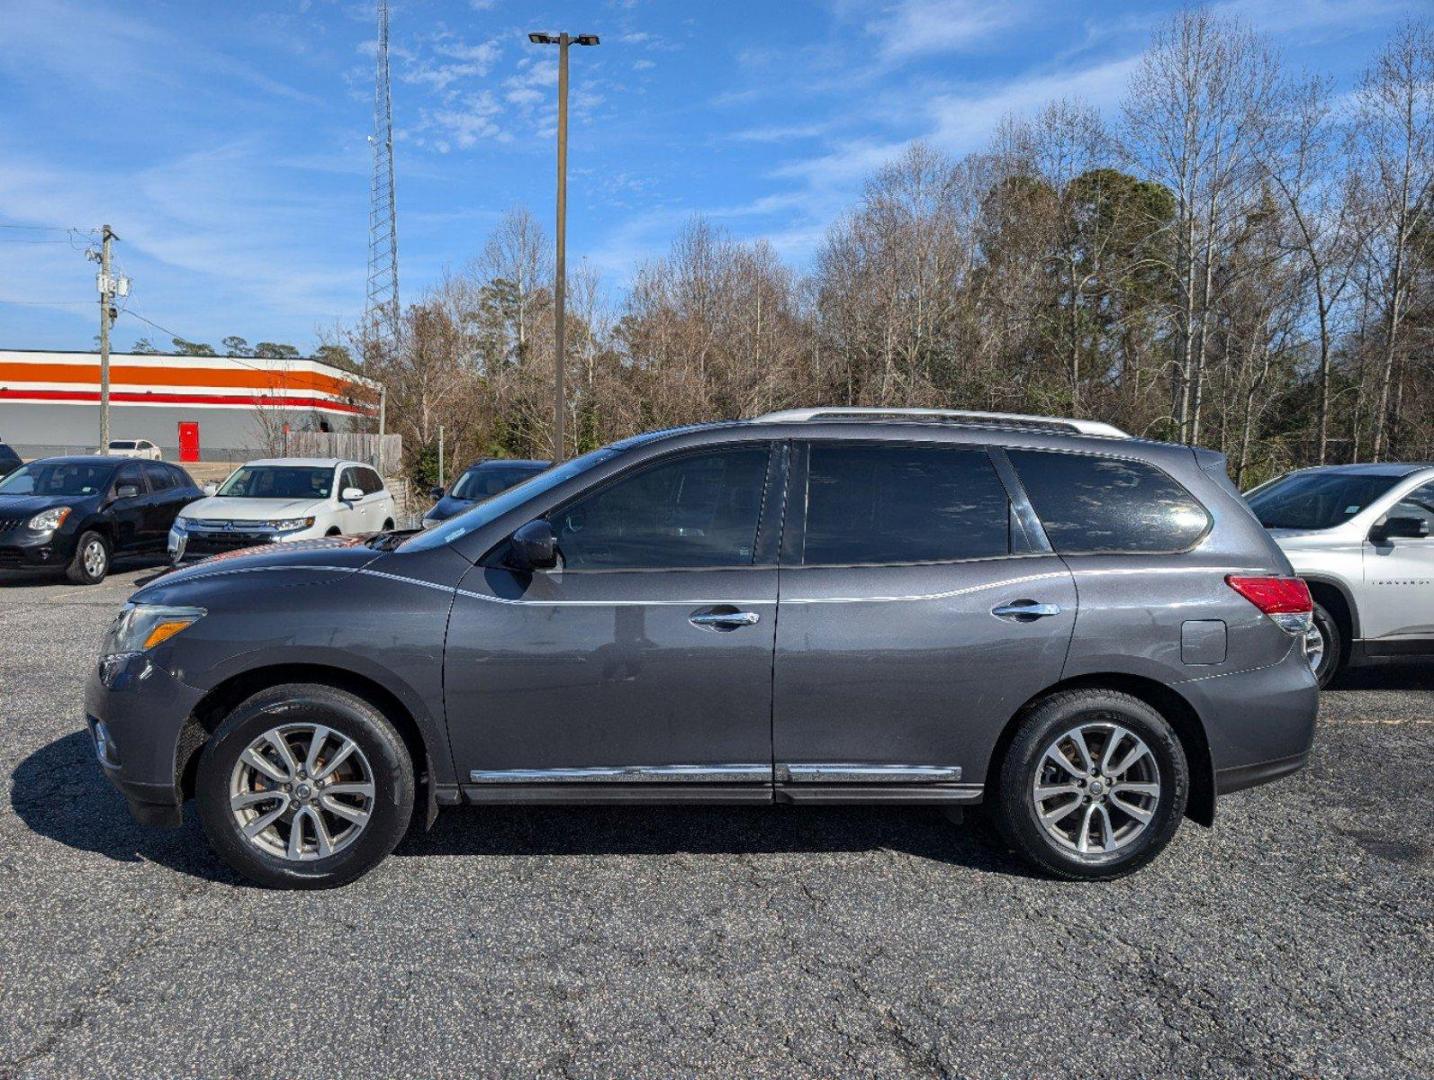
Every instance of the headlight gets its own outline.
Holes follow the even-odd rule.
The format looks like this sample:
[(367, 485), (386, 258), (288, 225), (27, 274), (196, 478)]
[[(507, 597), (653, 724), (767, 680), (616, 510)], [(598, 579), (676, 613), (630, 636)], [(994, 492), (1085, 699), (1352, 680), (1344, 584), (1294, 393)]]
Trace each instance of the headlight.
[(155, 647), (191, 626), (207, 613), (204, 608), (130, 603), (125, 605), (108, 630), (102, 649), (102, 655), (107, 657), (139, 653)]
[(30, 529), (44, 532), (53, 531), (59, 528), (71, 513), (71, 508), (62, 506), (45, 510), (31, 518), (28, 524)]
[(172, 528), (175, 530), (182, 532), (186, 531), (189, 523), (186, 519), (179, 517), (175, 519)]
[(302, 530), (313, 526), (316, 519), (312, 517), (270, 520), (253, 523), (258, 527), (271, 529), (282, 532)]

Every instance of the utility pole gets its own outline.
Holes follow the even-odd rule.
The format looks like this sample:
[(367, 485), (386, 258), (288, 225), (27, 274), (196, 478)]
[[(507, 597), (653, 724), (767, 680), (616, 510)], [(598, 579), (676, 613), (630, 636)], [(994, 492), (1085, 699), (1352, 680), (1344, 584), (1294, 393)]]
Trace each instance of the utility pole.
[(528, 35), (533, 44), (554, 44), (559, 45), (556, 224), (556, 250), (554, 296), (555, 302), (555, 358), (553, 462), (561, 462), (565, 456), (564, 424), (565, 420), (564, 372), (565, 368), (565, 261), (568, 86), (568, 54), (570, 45), (595, 46), (599, 44), (599, 36), (591, 34), (571, 35), (565, 32), (558, 35), (534, 32)]
[(112, 304), (115, 293), (115, 283), (111, 273), (112, 251), (112, 242), (116, 237), (107, 223), (102, 228), (102, 239), (100, 259), (101, 269), (97, 280), (100, 310), (100, 406), (99, 451), (107, 454), (110, 440), (110, 330), (114, 315)]

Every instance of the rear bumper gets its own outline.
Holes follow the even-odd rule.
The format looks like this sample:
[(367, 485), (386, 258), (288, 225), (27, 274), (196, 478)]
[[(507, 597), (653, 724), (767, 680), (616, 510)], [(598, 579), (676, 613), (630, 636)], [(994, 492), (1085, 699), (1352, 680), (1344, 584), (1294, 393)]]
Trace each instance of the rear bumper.
[(1269, 667), (1187, 681), (1174, 687), (1184, 695), (1202, 719), (1209, 746), (1217, 794), (1224, 794), (1278, 779), (1299, 770), (1308, 758), (1314, 739), (1319, 702), (1318, 687), (1301, 648), (1295, 645), (1284, 659)]
[(177, 759), (180, 739), (187, 721), (204, 692), (186, 685), (151, 663), (147, 654), (131, 658), (121, 669), (102, 677), (97, 663), (86, 687), (86, 721), (101, 771), (128, 801), (132, 815), (142, 824), (180, 825), (182, 797)]
[(1309, 753), (1305, 752), (1281, 759), (1250, 765), (1233, 767), (1216, 772), (1215, 782), (1217, 795), (1224, 795), (1277, 780), (1300, 770), (1308, 761)]

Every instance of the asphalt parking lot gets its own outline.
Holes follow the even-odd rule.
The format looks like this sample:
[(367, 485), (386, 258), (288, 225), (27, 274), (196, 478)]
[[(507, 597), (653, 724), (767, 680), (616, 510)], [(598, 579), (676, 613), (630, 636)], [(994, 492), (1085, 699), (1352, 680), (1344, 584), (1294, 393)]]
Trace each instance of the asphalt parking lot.
[(6, 789), (0, 804), (0, 1077), (280, 1077), (489, 1075), (1434, 1076), (1434, 664), (1408, 664), (1355, 672), (1324, 697), (1314, 763), (1294, 779), (1223, 800), (1215, 830), (1186, 824), (1163, 858), (1135, 877), (1098, 887), (1043, 881), (929, 809), (533, 809), (448, 811), (368, 877), (338, 892), (284, 895), (245, 886), (210, 855), (193, 816), (179, 831), (140, 829), (99, 774), (82, 728), (82, 681), (108, 619), (148, 568), (125, 568), (95, 589), (0, 576), (0, 742)]

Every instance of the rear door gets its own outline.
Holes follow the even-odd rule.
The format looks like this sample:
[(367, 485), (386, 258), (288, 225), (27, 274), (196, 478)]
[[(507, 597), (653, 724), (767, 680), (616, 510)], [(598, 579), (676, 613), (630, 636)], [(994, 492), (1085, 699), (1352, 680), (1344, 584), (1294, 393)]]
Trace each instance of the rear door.
[(777, 779), (792, 798), (831, 796), (833, 787), (876, 791), (875, 785), (980, 784), (991, 747), (1003, 726), (1028, 698), (1059, 679), (1074, 623), (1076, 600), (1071, 574), (1013, 503), (1009, 467), (979, 446), (939, 443), (815, 441), (797, 444), (782, 553), (781, 592), (774, 673), (773, 736)]
[(695, 789), (705, 799), (770, 800), (772, 659), (777, 595), (775, 525), (780, 499), (763, 497), (775, 484), (773, 447), (764, 440), (682, 452), (636, 466), (547, 514), (562, 556), (559, 570), (525, 573), (505, 568), (501, 547), (465, 577), (454, 599), (445, 658), (445, 698), (452, 744), (461, 775), (493, 799), (497, 790), (539, 784), (551, 799), (565, 785), (603, 785), (609, 797), (631, 784), (652, 792)]

